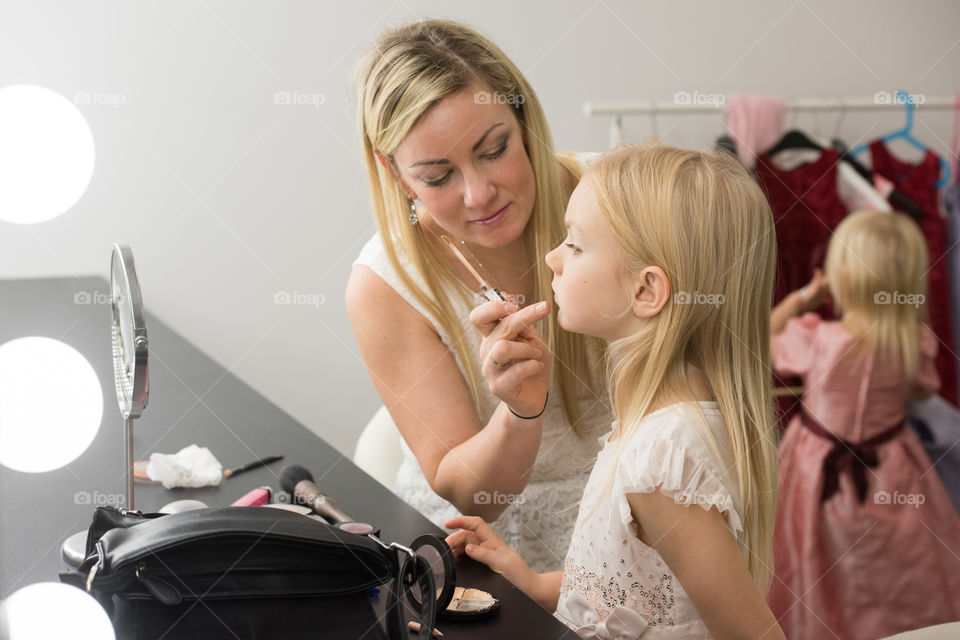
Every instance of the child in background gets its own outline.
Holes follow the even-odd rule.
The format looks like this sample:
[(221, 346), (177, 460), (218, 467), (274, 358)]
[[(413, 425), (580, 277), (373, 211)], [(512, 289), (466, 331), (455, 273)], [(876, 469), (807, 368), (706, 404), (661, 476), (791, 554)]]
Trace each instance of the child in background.
[[(773, 364), (778, 372), (802, 376), (805, 388), (801, 412), (788, 426), (779, 450), (779, 501), (774, 539), (775, 575), (768, 602), (790, 639), (873, 639), (916, 628), (960, 619), (960, 521), (930, 460), (915, 434), (903, 424), (910, 395), (922, 399), (937, 391), (940, 382), (934, 363), (938, 340), (921, 320), (926, 292), (927, 249), (918, 226), (904, 214), (864, 210), (847, 216), (832, 234), (825, 263), (826, 276), (818, 272), (808, 286), (787, 296), (774, 310), (771, 321)], [(826, 321), (808, 310), (818, 306), (828, 287), (842, 320)]]
[[(764, 599), (769, 578), (776, 491), (774, 424), (769, 354), (769, 320), (776, 250), (771, 213), (764, 195), (733, 157), (665, 147), (625, 146), (596, 159), (572, 195), (566, 212), (567, 239), (547, 255), (562, 328), (608, 340), (608, 383), (618, 420), (601, 440), (601, 450), (585, 490), (563, 571), (538, 575), (478, 517), (459, 517), (445, 523), (448, 528), (463, 528), (447, 538), (455, 554), (463, 553), (499, 572), (585, 638), (784, 638)], [(510, 382), (511, 368), (524, 366), (533, 356), (523, 341), (500, 340), (495, 327), (484, 341), (484, 374), (492, 389)], [(499, 316), (491, 303), (475, 310), (478, 319)]]

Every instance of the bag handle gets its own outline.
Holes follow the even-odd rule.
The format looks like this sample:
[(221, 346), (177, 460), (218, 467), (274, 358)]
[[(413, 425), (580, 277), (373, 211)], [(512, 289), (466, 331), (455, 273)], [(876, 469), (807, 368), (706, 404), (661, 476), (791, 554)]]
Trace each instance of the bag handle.
[(388, 601), (388, 634), (390, 638), (404, 639), (409, 637), (404, 614), (404, 595), (418, 585), (420, 589), (420, 601), (424, 603), (421, 611), (420, 630), (417, 637), (423, 640), (432, 640), (436, 617), (436, 590), (433, 572), (425, 558), (419, 556), (410, 549), (396, 543), (388, 545), (395, 551), (398, 569)]

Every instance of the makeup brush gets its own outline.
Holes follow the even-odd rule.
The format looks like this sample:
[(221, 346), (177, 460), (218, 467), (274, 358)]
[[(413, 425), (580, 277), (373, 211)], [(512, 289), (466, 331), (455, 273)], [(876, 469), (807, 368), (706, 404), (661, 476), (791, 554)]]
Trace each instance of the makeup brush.
[[(490, 285), (484, 277), (479, 273), (478, 269), (482, 269), (482, 265), (471, 254), (465, 244), (461, 241), (458, 246), (451, 238), (445, 235), (441, 235), (440, 239), (451, 251), (457, 259), (461, 262), (476, 281), (480, 288), (481, 292), (488, 301), (507, 301), (507, 299), (497, 288)], [(472, 259), (472, 263), (465, 254), (465, 251)]]
[(279, 455), (274, 455), (259, 459), (236, 468), (224, 471), (224, 478), (229, 478), (246, 471), (266, 465), (283, 458), (285, 456)]

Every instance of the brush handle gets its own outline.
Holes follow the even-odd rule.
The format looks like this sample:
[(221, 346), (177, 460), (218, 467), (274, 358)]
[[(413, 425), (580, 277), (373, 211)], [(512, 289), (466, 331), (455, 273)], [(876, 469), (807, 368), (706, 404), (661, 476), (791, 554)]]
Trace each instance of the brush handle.
[(334, 500), (319, 490), (311, 480), (303, 480), (294, 487), (294, 496), (301, 502), (312, 509), (318, 514), (333, 520), (338, 523), (349, 522), (353, 522), (352, 518), (344, 513), (339, 507)]

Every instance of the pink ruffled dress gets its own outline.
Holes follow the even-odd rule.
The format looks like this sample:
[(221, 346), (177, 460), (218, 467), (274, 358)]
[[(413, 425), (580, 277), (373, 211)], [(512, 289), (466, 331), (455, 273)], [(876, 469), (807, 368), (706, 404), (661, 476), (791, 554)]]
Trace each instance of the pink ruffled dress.
[(909, 397), (916, 387), (933, 393), (940, 385), (935, 363), (938, 340), (926, 326), (920, 328), (921, 362), (913, 381), (900, 370), (879, 364), (871, 355), (859, 361), (854, 336), (838, 321), (823, 321), (817, 314), (811, 313), (790, 320), (773, 341), (773, 364), (778, 373), (802, 376), (805, 388), (802, 414), (792, 418), (780, 446), (778, 511), (774, 537), (775, 574), (767, 600), (790, 640), (834, 638), (872, 640), (908, 630), (960, 619), (960, 520), (925, 450), (910, 428), (901, 428)]

